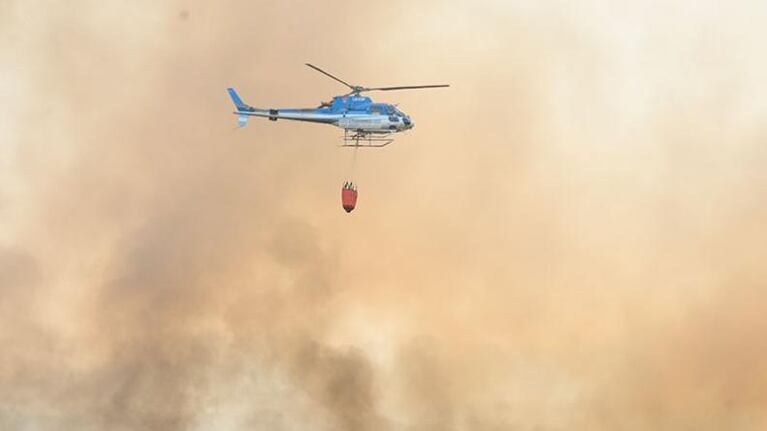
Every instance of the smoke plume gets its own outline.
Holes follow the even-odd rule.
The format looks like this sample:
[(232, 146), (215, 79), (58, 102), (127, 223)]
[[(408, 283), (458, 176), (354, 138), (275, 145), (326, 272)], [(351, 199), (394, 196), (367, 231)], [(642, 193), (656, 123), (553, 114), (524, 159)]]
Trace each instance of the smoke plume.
[[(409, 1), (319, 3), (304, 1), (49, 2), (5, 0), (0, 7), (0, 430), (570, 430), (760, 430), (767, 427), (767, 341), (765, 245), (767, 62), (762, 54), (767, 6), (755, 1), (726, 6), (714, 1), (631, 2)], [(351, 152), (338, 147), (339, 129), (302, 123), (255, 121), (239, 130), (224, 88), (235, 85), (248, 103), (261, 107), (311, 107), (346, 89), (303, 66), (308, 60), (360, 86), (451, 83), (450, 89), (370, 94), (411, 114), (417, 126), (384, 149), (359, 152), (355, 172), (350, 169)], [(360, 186), (359, 208), (348, 215), (340, 209), (339, 188), (351, 178)]]

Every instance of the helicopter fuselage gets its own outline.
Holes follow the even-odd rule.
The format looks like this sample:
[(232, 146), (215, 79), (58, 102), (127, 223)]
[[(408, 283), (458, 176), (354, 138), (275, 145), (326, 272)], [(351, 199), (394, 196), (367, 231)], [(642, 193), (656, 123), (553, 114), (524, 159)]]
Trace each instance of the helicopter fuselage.
[(337, 96), (329, 103), (324, 103), (321, 107), (312, 109), (279, 108), (267, 109), (257, 108), (244, 104), (235, 91), (230, 88), (229, 93), (236, 106), (235, 114), (239, 116), (239, 122), (242, 127), (247, 123), (248, 117), (262, 117), (275, 121), (279, 119), (310, 122), (333, 125), (348, 131), (370, 134), (388, 134), (404, 131), (413, 128), (414, 124), (410, 117), (391, 104), (383, 103), (375, 103), (368, 97), (355, 95)]

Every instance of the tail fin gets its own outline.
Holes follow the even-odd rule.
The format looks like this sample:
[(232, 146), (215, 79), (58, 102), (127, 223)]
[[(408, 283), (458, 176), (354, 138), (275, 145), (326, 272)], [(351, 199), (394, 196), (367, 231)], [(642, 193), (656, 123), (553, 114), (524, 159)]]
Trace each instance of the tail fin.
[[(226, 89), (235, 106), (238, 112), (241, 111), (254, 111), (254, 108), (244, 103), (237, 93), (235, 89), (230, 87)], [(238, 127), (246, 127), (248, 120), (248, 115), (239, 115), (238, 120)]]
[(253, 111), (254, 108), (244, 103), (235, 90), (236, 89), (229, 87), (231, 88), (227, 88), (229, 95), (236, 107), (238, 111)]

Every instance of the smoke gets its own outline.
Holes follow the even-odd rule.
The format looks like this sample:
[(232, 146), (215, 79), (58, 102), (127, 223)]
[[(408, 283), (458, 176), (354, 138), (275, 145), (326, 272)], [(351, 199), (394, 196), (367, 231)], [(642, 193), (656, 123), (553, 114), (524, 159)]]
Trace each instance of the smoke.
[[(752, 1), (725, 8), (712, 1), (629, 4), (546, 2), (337, 2), (330, 6), (303, 2), (135, 2), (125, 4), (83, 1), (63, 5), (14, 1), (0, 2), (0, 391), (0, 429), (207, 430), (211, 429), (358, 430), (763, 429), (766, 386), (764, 255), (767, 177), (764, 173), (765, 61), (760, 51), (767, 8)], [(359, 207), (349, 216), (341, 210), (338, 193), (351, 154), (335, 147), (339, 130), (300, 123), (255, 121), (238, 131), (224, 88), (233, 85), (257, 107), (312, 106), (345, 89), (302, 66), (308, 60), (360, 85), (451, 83), (451, 89), (371, 95), (412, 115), (418, 126), (384, 149), (358, 155)]]

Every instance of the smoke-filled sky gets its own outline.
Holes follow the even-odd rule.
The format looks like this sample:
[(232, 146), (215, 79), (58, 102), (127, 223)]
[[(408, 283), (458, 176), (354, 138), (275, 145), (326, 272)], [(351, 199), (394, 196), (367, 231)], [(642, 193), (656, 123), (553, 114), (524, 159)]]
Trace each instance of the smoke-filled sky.
[[(765, 53), (767, 6), (764, 2), (674, 1), (333, 1), (77, 1), (0, 0), (0, 430), (371, 430), (762, 430), (767, 428), (767, 222), (767, 63)], [(384, 149), (360, 151), (352, 173), (352, 150), (338, 148), (340, 129), (303, 123), (256, 121), (238, 131), (225, 87), (235, 85), (248, 103), (264, 107), (311, 107), (346, 89), (302, 65), (307, 60), (362, 86), (450, 83), (449, 89), (371, 94), (413, 115), (417, 126)], [(339, 205), (340, 185), (352, 176), (361, 191), (357, 210), (347, 215)]]

